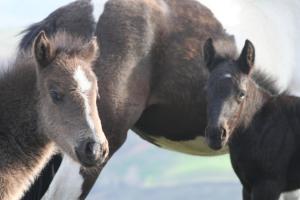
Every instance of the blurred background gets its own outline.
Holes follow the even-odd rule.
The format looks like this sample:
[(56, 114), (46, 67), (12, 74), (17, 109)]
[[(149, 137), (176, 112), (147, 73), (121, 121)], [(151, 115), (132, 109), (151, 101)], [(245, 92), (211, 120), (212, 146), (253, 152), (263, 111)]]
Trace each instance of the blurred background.
[[(189, 200), (198, 199), (215, 200), (224, 199), (237, 200), (241, 199), (241, 187), (231, 168), (230, 162), (228, 156), (208, 157), (199, 157), (186, 155), (161, 149), (150, 144), (140, 139), (137, 135), (130, 131), (126, 143), (114, 156), (110, 161), (99, 178), (87, 200), (103, 199), (108, 200), (133, 200), (137, 199), (150, 200)], [(32, 0), (21, 1), (19, 0), (0, 0), (0, 62), (7, 62), (14, 54), (15, 48), (20, 38), (19, 33), (29, 25), (44, 18), (55, 9), (72, 1), (69, 0), (50, 1)], [(103, 10), (104, 0), (94, 0), (96, 20)]]

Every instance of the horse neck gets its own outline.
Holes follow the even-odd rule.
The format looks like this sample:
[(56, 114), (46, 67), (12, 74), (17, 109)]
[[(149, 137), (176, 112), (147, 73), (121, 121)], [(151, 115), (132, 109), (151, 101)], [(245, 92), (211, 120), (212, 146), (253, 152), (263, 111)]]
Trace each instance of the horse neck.
[[(53, 144), (46, 139), (40, 131), (38, 124), (38, 115), (37, 111), (38, 93), (36, 87), (36, 74), (34, 65), (27, 65), (25, 66), (16, 66), (8, 72), (4, 74), (0, 80), (0, 145), (2, 149), (0, 152), (0, 183), (1, 181), (0, 193), (4, 195), (3, 199), (19, 199), (34, 180), (50, 157), (54, 149)], [(8, 174), (14, 174), (14, 177), (9, 177)]]
[(252, 80), (250, 80), (248, 86), (247, 93), (247, 97), (242, 106), (243, 106), (242, 110), (241, 111), (240, 126), (244, 128), (248, 127), (251, 123), (254, 116), (267, 102), (271, 97), (271, 95), (267, 92), (261, 88)]

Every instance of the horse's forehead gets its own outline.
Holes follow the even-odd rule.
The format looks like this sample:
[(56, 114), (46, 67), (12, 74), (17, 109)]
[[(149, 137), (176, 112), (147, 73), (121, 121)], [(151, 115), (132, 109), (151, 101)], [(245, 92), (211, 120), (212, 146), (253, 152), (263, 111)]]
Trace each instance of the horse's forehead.
[(236, 70), (236, 66), (234, 64), (233, 66), (231, 62), (230, 63), (226, 63), (219, 67), (216, 71), (215, 78), (217, 78), (219, 80), (229, 79), (230, 81), (230, 79), (235, 80), (233, 79), (238, 79), (239, 75), (238, 70)]
[(92, 87), (93, 80), (91, 80), (90, 76), (86, 70), (80, 65), (78, 65), (74, 71), (73, 77), (77, 84), (80, 91), (84, 93), (90, 91)]
[(232, 79), (233, 77), (232, 73), (228, 72), (223, 74), (222, 74), (220, 78), (223, 79)]
[(216, 71), (214, 78), (215, 79), (220, 80), (229, 79), (233, 79), (235, 76), (234, 72), (230, 70), (222, 69), (218, 69), (220, 70), (216, 69), (219, 71)]

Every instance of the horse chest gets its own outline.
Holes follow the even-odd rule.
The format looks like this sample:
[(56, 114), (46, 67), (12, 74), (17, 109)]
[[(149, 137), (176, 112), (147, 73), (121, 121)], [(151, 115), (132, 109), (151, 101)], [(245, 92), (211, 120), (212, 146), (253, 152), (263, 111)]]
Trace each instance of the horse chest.
[(227, 153), (228, 153), (228, 149), (226, 148), (219, 151), (215, 151), (210, 149), (206, 143), (205, 140), (206, 139), (202, 136), (198, 136), (193, 139), (189, 140), (172, 140), (162, 136), (154, 136), (141, 131), (137, 131), (135, 130), (136, 133), (149, 142), (158, 146), (165, 149), (178, 152), (192, 155), (205, 156), (212, 156), (221, 155)]

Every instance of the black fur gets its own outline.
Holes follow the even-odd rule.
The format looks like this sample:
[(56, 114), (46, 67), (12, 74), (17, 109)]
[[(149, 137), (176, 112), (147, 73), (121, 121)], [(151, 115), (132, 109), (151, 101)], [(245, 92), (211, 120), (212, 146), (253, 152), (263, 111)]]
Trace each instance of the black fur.
[[(281, 193), (294, 190), (300, 187), (300, 102), (300, 98), (289, 96), (285, 94), (277, 95), (278, 91), (274, 89), (272, 82), (268, 77), (259, 72), (252, 73), (252, 77), (245, 73), (245, 64), (238, 61), (226, 60), (211, 72), (207, 88), (208, 92), (208, 116), (207, 139), (211, 147), (217, 149), (228, 143), (232, 165), (244, 188), (243, 189), (244, 200), (278, 200)], [(240, 90), (246, 95), (241, 96)]]
[(280, 92), (276, 86), (275, 85), (275, 80), (271, 78), (271, 77), (260, 71), (254, 69), (252, 73), (251, 72), (251, 77), (254, 81), (258, 85), (263, 89), (270, 93), (271, 95), (275, 96), (280, 94)]

